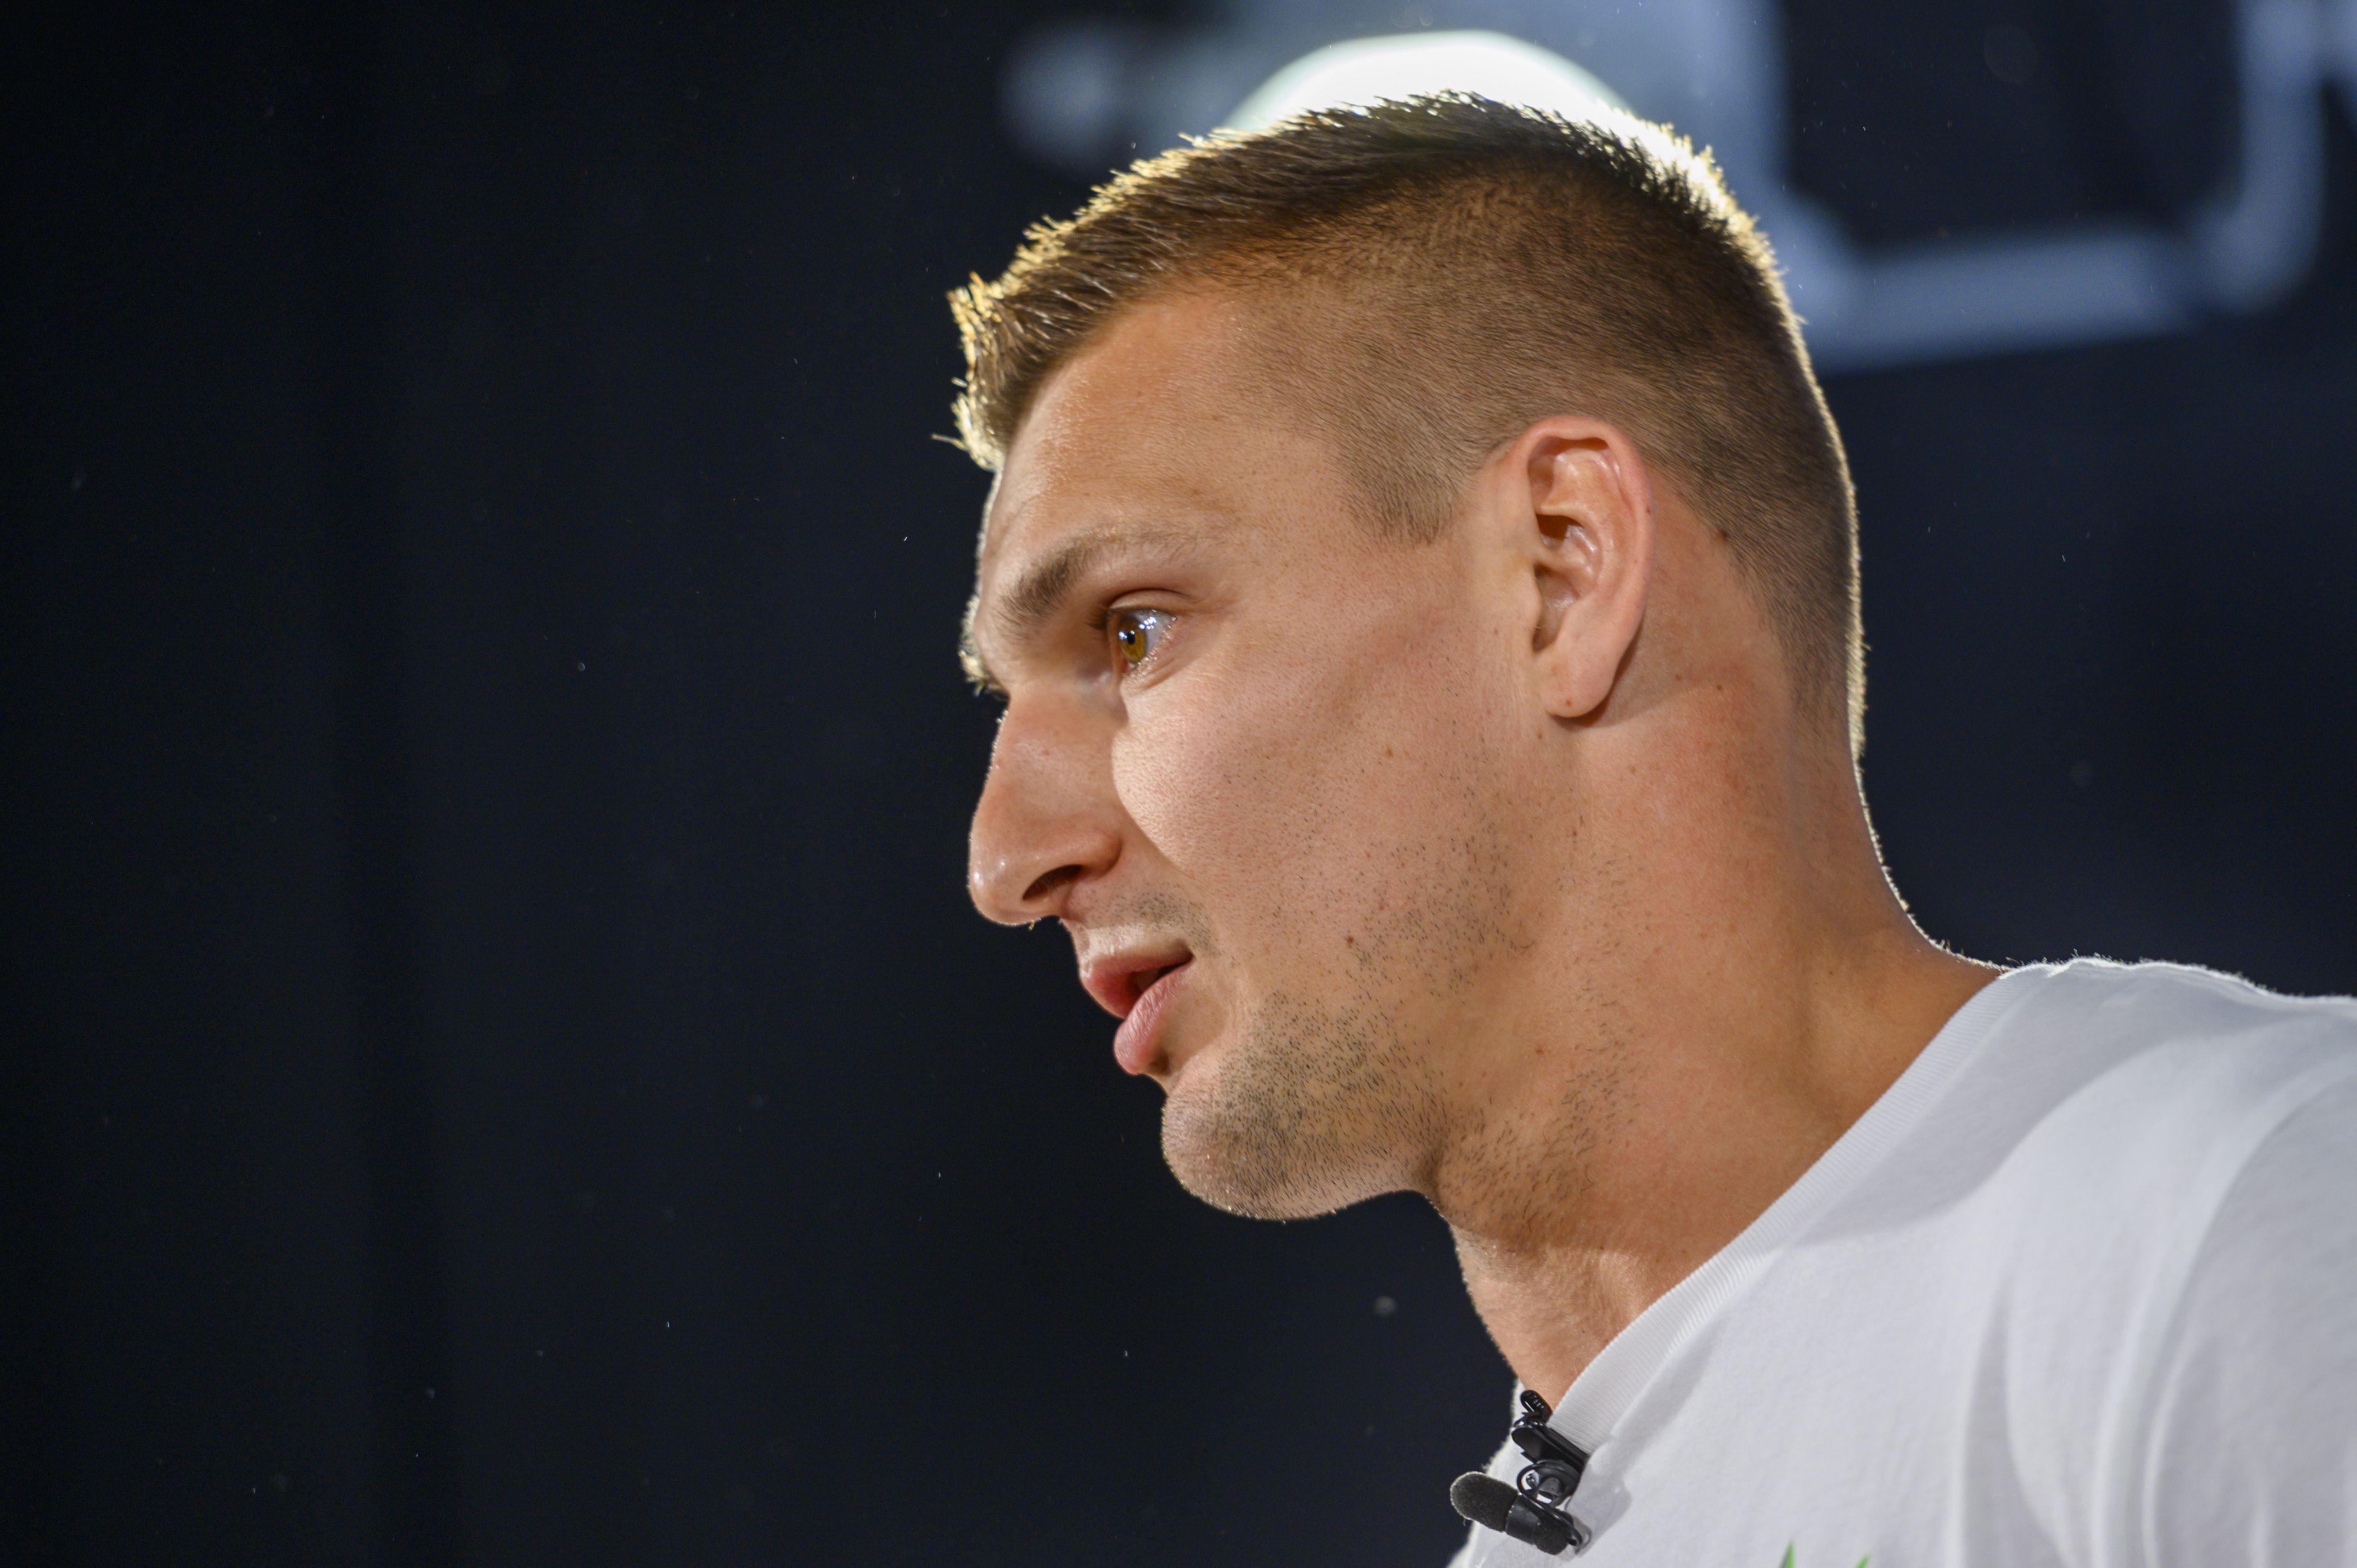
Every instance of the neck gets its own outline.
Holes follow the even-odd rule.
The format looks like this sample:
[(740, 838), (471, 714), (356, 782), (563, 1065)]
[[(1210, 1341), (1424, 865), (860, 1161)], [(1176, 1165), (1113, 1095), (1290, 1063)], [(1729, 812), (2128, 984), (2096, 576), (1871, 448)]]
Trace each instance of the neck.
[[(1739, 810), (1713, 811), (1707, 858), (1681, 857), (1674, 875), (1618, 880), (1605, 922), (1592, 899), (1577, 924), (1566, 908), (1551, 922), (1575, 940), (1537, 942), (1512, 1002), (1490, 1018), (1478, 1068), (1426, 1189), (1453, 1230), (1472, 1302), (1522, 1382), (1554, 1401), (1620, 1329), (1742, 1230), (1796, 1180), (1884, 1092), (1962, 1004), (1996, 973), (1940, 950), (1916, 930), (1884, 877), (1844, 757), (1835, 810), (1771, 832)], [(1743, 770), (1696, 769), (1693, 776), (1745, 777)]]

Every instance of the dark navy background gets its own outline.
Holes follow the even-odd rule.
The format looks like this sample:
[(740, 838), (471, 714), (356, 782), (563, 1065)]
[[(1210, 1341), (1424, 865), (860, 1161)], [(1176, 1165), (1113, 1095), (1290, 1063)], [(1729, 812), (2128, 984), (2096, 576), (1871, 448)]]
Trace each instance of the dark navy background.
[[(958, 356), (942, 294), (1082, 188), (1017, 156), (997, 128), (996, 60), (1049, 6), (347, 5), (48, 8), (6, 45), (5, 596), (11, 1015), (5, 1103), (5, 1561), (42, 1564), (1430, 1563), (1455, 1545), (1445, 1486), (1501, 1438), (1509, 1378), (1464, 1303), (1438, 1221), (1404, 1198), (1312, 1225), (1255, 1226), (1195, 1206), (1159, 1167), (1155, 1090), (1120, 1076), (1058, 934), (989, 929), (963, 903), (963, 832), (992, 727), (951, 659), (984, 478), (939, 440)], [(1871, 799), (1898, 880), (1932, 933), (1992, 960), (2097, 952), (2201, 960), (2294, 990), (2357, 986), (2352, 658), (2357, 654), (2357, 148), (2336, 110), (2322, 256), (2295, 299), (2172, 339), (1834, 380), (1865, 512)], [(1802, 176), (1867, 240), (2180, 211), (2232, 154), (2217, 6), (1941, 1), (1898, 8), (1805, 0), (1791, 7)], [(1982, 47), (1995, 22), (2028, 28), (2042, 65), (2026, 87), (1997, 81)]]

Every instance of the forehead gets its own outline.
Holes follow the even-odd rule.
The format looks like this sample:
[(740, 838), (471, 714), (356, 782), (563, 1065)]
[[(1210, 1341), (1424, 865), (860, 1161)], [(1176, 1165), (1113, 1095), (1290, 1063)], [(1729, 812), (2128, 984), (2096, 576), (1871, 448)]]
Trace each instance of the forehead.
[(1015, 435), (988, 507), (981, 552), (981, 588), (985, 596), (1003, 571), (1051, 550), (1081, 532), (1229, 518), (1273, 468), (1298, 469), (1307, 438), (1288, 422), (1275, 418), (1267, 373), (1251, 342), (1256, 325), (1247, 306), (1228, 295), (1194, 295), (1133, 306), (1045, 381)]

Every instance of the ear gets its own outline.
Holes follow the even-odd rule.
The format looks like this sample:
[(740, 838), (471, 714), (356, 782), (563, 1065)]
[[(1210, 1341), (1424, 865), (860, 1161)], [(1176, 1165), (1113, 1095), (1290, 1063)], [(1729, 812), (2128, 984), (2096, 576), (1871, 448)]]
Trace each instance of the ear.
[(1515, 440), (1497, 471), (1500, 521), (1517, 565), (1536, 591), (1525, 603), (1536, 686), (1550, 715), (1578, 719), (1595, 713), (1610, 694), (1645, 615), (1654, 557), (1654, 500), (1647, 467), (1632, 443), (1617, 428), (1596, 420), (1561, 415), (1536, 423)]

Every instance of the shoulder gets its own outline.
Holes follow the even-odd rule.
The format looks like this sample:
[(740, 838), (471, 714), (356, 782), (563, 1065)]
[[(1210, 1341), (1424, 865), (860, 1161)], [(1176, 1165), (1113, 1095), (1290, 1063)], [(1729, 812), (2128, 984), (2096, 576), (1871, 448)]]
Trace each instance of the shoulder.
[(2005, 1121), (2021, 1129), (2023, 1155), (2091, 1177), (2102, 1167), (2152, 1162), (2193, 1175), (2190, 1162), (2198, 1153), (2219, 1152), (2238, 1160), (2298, 1104), (2357, 1069), (2357, 998), (2280, 996), (2237, 978), (2188, 966), (2079, 960), (2064, 965), (2017, 972), (1998, 983), (2013, 993), (1957, 1085), (1961, 1100), (1986, 1110), (2009, 1106)]
[(2081, 958), (2061, 964), (2033, 966), (2007, 974), (1999, 983), (2018, 985), (2019, 993), (2003, 1033), (2067, 1033), (2086, 1041), (2136, 1048), (2181, 1042), (2227, 1043), (2302, 1040), (2327, 1047), (2357, 1047), (2357, 996), (2298, 997), (2274, 993), (2236, 976), (2194, 966), (2170, 963), (2123, 963), (2098, 958)]
[[(2297, 1354), (2253, 1302), (2289, 1300), (2317, 1269), (2342, 1271), (2336, 1324), (2311, 1323), (2312, 1331), (2357, 1347), (2349, 1272), (2309, 1221), (2320, 1207), (2348, 1208), (2357, 1120), (2357, 1001), (2283, 997), (2231, 977), (2189, 967), (2082, 961), (2000, 981), (2013, 991), (1925, 1132), (1967, 1158), (1949, 1177), (1964, 1221), (1956, 1265), (1984, 1305), (1986, 1343), (2003, 1346), (2006, 1425), (2016, 1457), (2041, 1482), (2074, 1560), (2093, 1561), (2142, 1534), (2157, 1434), (2232, 1416), (2221, 1400), (2257, 1404), (2292, 1369)], [(2213, 1373), (2207, 1382), (2182, 1370), (2191, 1348)]]
[(2357, 1548), (2357, 1079), (2345, 1079), (2307, 1100), (2276, 1125), (2243, 1165), (2208, 1226), (2148, 1367), (2147, 1421), (2123, 1503), (2124, 1536), (2151, 1563), (2192, 1565), (2236, 1557), (2284, 1563), (2340, 1562)]
[(2012, 1231), (2114, 1224), (2123, 1211), (2147, 1211), (2163, 1192), (2183, 1200), (2204, 1189), (2213, 1203), (2243, 1158), (2300, 1101), (2357, 1069), (2357, 999), (2284, 997), (2232, 977), (2185, 966), (2083, 961), (2013, 971), (1996, 981), (1954, 1018), (1909, 1075), (1929, 1068), (1939, 1082), (1884, 1176), (1919, 1201), (1962, 1206)]
[(2120, 1313), (2139, 1312), (2180, 1284), (2220, 1206), (2259, 1149), (2289, 1117), (2337, 1084), (2357, 1079), (2357, 1000), (2282, 997), (2234, 978), (2185, 966), (2081, 961), (2050, 969), (2018, 972), (1998, 983), (2015, 993), (1955, 1082), (1934, 1139), (1978, 1141), (1977, 1170), (1964, 1176), (1988, 1221), (2017, 1239), (2020, 1288), (2037, 1293), (2045, 1280), (2086, 1308), (2109, 1296)]

